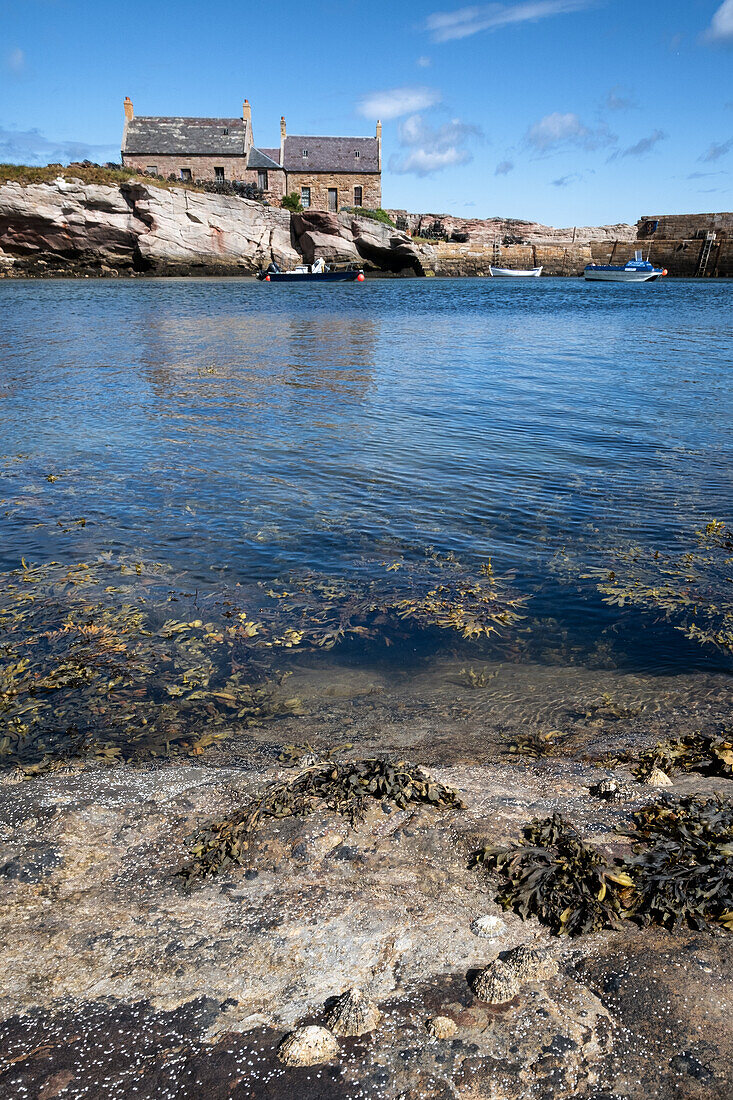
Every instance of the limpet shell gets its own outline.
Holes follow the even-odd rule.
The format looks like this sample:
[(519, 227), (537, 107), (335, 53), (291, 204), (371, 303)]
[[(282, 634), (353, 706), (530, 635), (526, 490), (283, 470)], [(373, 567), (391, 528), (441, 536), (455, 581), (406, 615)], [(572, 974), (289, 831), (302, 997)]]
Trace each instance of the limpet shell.
[(520, 992), (520, 984), (514, 969), (500, 960), (496, 960), (482, 971), (475, 980), (473, 986), (474, 993), (479, 1000), (492, 1004), (501, 1004), (509, 1001)]
[(655, 767), (645, 779), (643, 785), (655, 787), (662, 787), (671, 786), (673, 781), (663, 770)]
[(456, 1033), (458, 1029), (456, 1023), (451, 1019), (447, 1017), (439, 1015), (429, 1019), (426, 1023), (426, 1030), (433, 1038), (442, 1039), (447, 1039), (453, 1037)]
[(376, 1004), (372, 1001), (357, 987), (353, 987), (339, 998), (335, 1006), (331, 1009), (326, 1018), (327, 1024), (335, 1034), (342, 1036), (360, 1036), (374, 1030), (378, 1025), (381, 1018), (381, 1013)]
[(277, 1056), (280, 1062), (288, 1066), (309, 1066), (329, 1061), (335, 1057), (339, 1051), (338, 1043), (334, 1035), (328, 1029), (318, 1026), (304, 1026), (298, 1028), (284, 1038), (278, 1049)]
[(487, 914), (475, 918), (470, 925), (470, 931), (479, 938), (490, 938), (502, 935), (506, 930), (506, 925), (502, 918), (495, 915)]
[(511, 969), (519, 980), (526, 981), (539, 981), (546, 980), (556, 975), (559, 971), (559, 967), (555, 958), (546, 951), (534, 948), (529, 945), (519, 945), (502, 958), (502, 962)]

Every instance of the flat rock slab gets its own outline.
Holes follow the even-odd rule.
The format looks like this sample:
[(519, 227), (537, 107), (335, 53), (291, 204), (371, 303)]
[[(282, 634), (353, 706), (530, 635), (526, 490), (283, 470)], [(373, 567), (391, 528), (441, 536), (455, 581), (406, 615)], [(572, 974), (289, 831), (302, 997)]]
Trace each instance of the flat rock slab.
[[(586, 792), (598, 771), (579, 763), (542, 762), (434, 769), (436, 777), (462, 791), (467, 808), (459, 813), (423, 808), (408, 812), (377, 802), (357, 830), (333, 813), (264, 824), (250, 852), (247, 865), (186, 890), (177, 872), (187, 860), (188, 837), (199, 825), (230, 814), (268, 781), (289, 773), (185, 766), (85, 768), (0, 787), (0, 816), (3, 844), (0, 866), (0, 1094), (16, 1097), (218, 1097), (448, 1098), (555, 1100), (559, 1098), (726, 1098), (731, 1095), (733, 971), (728, 933), (626, 929), (570, 941), (552, 939), (538, 923), (507, 914), (500, 945), (470, 932), (474, 917), (499, 912), (490, 878), (468, 869), (468, 857), (481, 836), (499, 842), (515, 839), (523, 822), (561, 808), (593, 839), (616, 844), (611, 832), (630, 807), (601, 803)], [(358, 984), (385, 1014), (373, 1034), (340, 1041), (337, 1060), (308, 1070), (281, 1067), (274, 1054), (284, 1034), (300, 1024), (322, 1024), (332, 999)], [(499, 952), (523, 942), (550, 949), (560, 964), (559, 974), (545, 983), (527, 983), (509, 1005), (484, 1005), (473, 996), (468, 979)], [(431, 1039), (424, 1022), (437, 1014), (454, 1019), (458, 1031), (448, 1040)], [(710, 781), (687, 778), (684, 789), (710, 791)]]

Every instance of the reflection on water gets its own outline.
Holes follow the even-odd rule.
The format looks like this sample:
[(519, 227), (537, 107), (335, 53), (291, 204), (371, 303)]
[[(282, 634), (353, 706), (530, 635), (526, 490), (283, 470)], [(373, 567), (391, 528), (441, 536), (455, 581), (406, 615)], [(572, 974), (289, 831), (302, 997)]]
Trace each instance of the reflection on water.
[[(673, 677), (726, 677), (731, 661), (714, 647), (696, 646), (653, 613), (607, 606), (584, 572), (607, 565), (607, 550), (634, 543), (674, 554), (710, 519), (730, 520), (733, 491), (730, 400), (731, 286), (723, 281), (608, 288), (570, 280), (543, 280), (531, 287), (481, 280), (390, 281), (334, 288), (277, 287), (234, 280), (0, 283), (0, 395), (3, 429), (0, 470), (0, 570), (28, 561), (96, 561), (102, 553), (167, 562), (192, 590), (204, 595), (306, 572), (383, 583), (385, 560), (419, 561), (428, 547), (455, 554), (475, 572), (489, 558), (529, 600), (526, 622), (508, 652), (507, 640), (476, 643), (420, 629), (397, 654), (375, 644), (346, 647), (342, 656), (356, 676), (382, 675), (385, 667), (412, 669), (415, 688), (430, 705), (450, 692), (441, 668), (510, 660), (517, 676), (543, 669), (543, 698), (568, 690), (566, 671)], [(556, 568), (559, 554), (577, 566), (572, 579)], [(483, 712), (474, 699), (468, 709), (480, 722)]]

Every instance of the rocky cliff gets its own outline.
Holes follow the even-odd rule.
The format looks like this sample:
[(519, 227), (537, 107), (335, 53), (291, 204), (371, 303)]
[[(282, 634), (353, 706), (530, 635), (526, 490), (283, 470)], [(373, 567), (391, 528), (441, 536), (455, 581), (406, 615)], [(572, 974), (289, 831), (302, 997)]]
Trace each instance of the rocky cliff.
[(170, 190), (135, 181), (115, 186), (85, 184), (79, 180), (60, 178), (51, 183), (25, 185), (11, 182), (0, 186), (0, 275), (149, 273), (154, 274), (253, 274), (273, 261), (285, 267), (322, 255), (327, 260), (361, 261), (369, 269), (394, 273), (422, 274), (435, 269), (435, 251), (430, 245), (413, 243), (407, 234), (367, 218), (310, 211), (299, 215), (234, 196), (208, 194), (174, 188)]
[[(725, 215), (700, 215), (627, 224), (557, 229), (516, 219), (459, 219), (444, 215), (390, 212), (402, 230), (369, 218), (311, 210), (299, 214), (236, 197), (156, 186), (138, 179), (109, 185), (60, 178), (48, 183), (8, 182), (0, 186), (0, 276), (168, 274), (254, 274), (273, 261), (285, 267), (322, 257), (327, 261), (361, 262), (368, 271), (393, 274), (464, 276), (489, 275), (490, 264), (519, 268), (542, 266), (546, 275), (579, 276), (588, 262), (623, 263), (640, 247), (655, 264), (678, 276), (733, 276), (733, 242)], [(708, 222), (717, 230), (713, 243), (706, 241)], [(444, 239), (424, 240), (436, 233), (436, 222)]]

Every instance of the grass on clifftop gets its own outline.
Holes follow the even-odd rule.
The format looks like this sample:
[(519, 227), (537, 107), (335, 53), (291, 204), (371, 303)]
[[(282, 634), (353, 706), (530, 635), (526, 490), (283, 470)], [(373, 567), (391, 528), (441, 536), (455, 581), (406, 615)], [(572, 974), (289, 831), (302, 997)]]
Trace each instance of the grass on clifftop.
[(53, 164), (42, 166), (32, 166), (0, 163), (0, 184), (7, 182), (17, 182), (21, 184), (35, 184), (50, 183), (60, 176), (66, 179), (81, 179), (83, 183), (90, 184), (118, 186), (135, 178), (148, 185), (167, 189), (184, 187), (189, 190), (204, 191), (204, 187), (195, 183), (185, 183), (179, 180), (170, 181), (140, 173), (132, 169), (123, 167), (109, 168), (89, 163), (73, 162), (67, 165)]
[(384, 210), (380, 208), (376, 209), (370, 209), (362, 207), (349, 207), (348, 210), (351, 214), (379, 222), (392, 228), (396, 228), (395, 223)]

